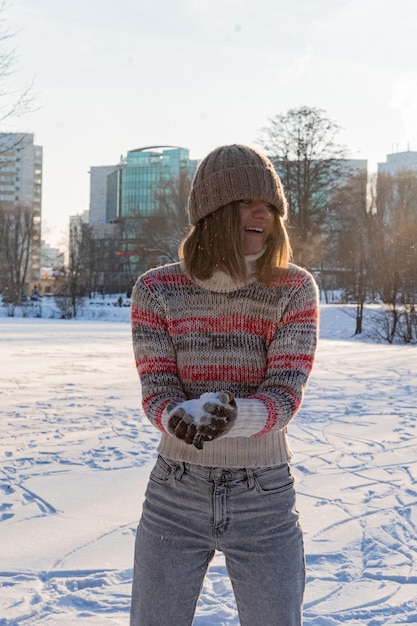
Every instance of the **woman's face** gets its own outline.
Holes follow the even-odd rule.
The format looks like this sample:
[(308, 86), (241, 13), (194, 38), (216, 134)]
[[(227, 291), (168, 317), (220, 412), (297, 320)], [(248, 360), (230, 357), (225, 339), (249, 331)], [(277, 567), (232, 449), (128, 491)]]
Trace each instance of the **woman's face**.
[(240, 221), (241, 226), (242, 248), (245, 255), (257, 254), (265, 247), (267, 238), (273, 228), (274, 220), (273, 213), (275, 209), (272, 205), (258, 198), (249, 198), (239, 201)]

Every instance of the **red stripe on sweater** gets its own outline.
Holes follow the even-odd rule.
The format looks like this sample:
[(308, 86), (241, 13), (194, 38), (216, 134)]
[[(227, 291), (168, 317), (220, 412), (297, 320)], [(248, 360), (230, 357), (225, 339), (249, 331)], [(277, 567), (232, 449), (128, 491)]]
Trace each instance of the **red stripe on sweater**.
[(280, 369), (295, 370), (300, 369), (300, 366), (309, 371), (312, 367), (314, 359), (313, 355), (303, 354), (290, 354), (278, 354), (268, 359), (268, 367), (276, 369)]
[(294, 324), (308, 324), (313, 323), (314, 325), (317, 321), (318, 316), (318, 312), (316, 307), (310, 307), (308, 308), (291, 311), (284, 315), (281, 320), (283, 326)]
[(166, 287), (166, 286), (177, 287), (181, 287), (186, 285), (190, 285), (195, 284), (185, 274), (172, 272), (173, 273), (162, 273), (146, 275), (142, 278), (145, 285), (149, 288), (153, 288), (157, 286)]
[(254, 437), (260, 436), (268, 432), (275, 426), (277, 422), (279, 417), (277, 409), (275, 403), (269, 398), (262, 395), (255, 395), (250, 396), (259, 400), (266, 406), (267, 412), (267, 420), (265, 425), (263, 429), (258, 433)]
[(147, 357), (149, 358), (137, 359), (136, 365), (139, 375), (141, 376), (154, 373), (177, 373), (177, 367), (175, 359), (170, 359), (161, 357)]
[[(177, 403), (182, 402), (185, 398), (173, 398), (162, 401), (156, 410), (155, 415), (155, 424), (158, 429), (167, 434), (168, 434), (163, 425), (162, 421), (162, 417), (165, 407), (171, 402)], [(159, 397), (159, 394), (155, 394), (150, 396), (143, 400), (142, 405), (146, 415), (148, 411), (149, 406), (154, 399)]]
[[(163, 432), (165, 432), (162, 423), (162, 416), (164, 408), (168, 404), (169, 400), (168, 400), (160, 406), (156, 412), (155, 423), (156, 427)], [(149, 406), (154, 399), (154, 398), (158, 398), (159, 394), (155, 394), (143, 399), (142, 406), (145, 414), (148, 414), (148, 410)]]
[(279, 288), (286, 288), (297, 287), (299, 288), (304, 285), (308, 277), (307, 275), (301, 274), (285, 274), (283, 275), (279, 275), (276, 279), (272, 281), (271, 286)]
[(169, 404), (170, 400), (165, 400), (167, 401), (162, 402), (160, 406), (158, 408), (156, 412), (155, 419), (155, 423), (157, 427), (158, 428), (163, 432), (167, 434), (167, 432), (164, 427), (162, 423), (162, 418), (163, 412), (166, 406)]
[(231, 383), (260, 384), (265, 375), (265, 370), (250, 368), (243, 366), (202, 365), (191, 366), (186, 365), (178, 368), (181, 378), (190, 382), (194, 381), (197, 382), (203, 381), (210, 382)]
[(165, 328), (165, 320), (160, 316), (145, 309), (140, 308), (136, 306), (132, 306), (131, 311), (131, 321), (133, 326), (146, 326), (159, 329), (161, 328)]
[(252, 334), (264, 336), (269, 340), (272, 338), (275, 328), (271, 322), (257, 318), (241, 315), (234, 314), (225, 316), (191, 316), (170, 320), (169, 325), (170, 334), (178, 335), (202, 332), (207, 333), (239, 333)]
[[(250, 398), (255, 398), (263, 402), (267, 409), (268, 414), (267, 421), (263, 429), (253, 437), (258, 437), (270, 431), (276, 424), (279, 418), (278, 411), (276, 405), (273, 400), (263, 395), (259, 394), (255, 394)], [(282, 389), (282, 392), (290, 399), (292, 406), (293, 417), (301, 404), (301, 400), (293, 394), (288, 391), (289, 390)]]

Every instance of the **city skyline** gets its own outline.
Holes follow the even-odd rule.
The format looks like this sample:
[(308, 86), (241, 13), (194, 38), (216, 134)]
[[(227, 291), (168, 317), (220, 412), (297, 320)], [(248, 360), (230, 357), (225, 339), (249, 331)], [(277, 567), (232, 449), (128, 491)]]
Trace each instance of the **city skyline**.
[(34, 133), (36, 142), (44, 148), (43, 215), (46, 227), (42, 236), (53, 244), (59, 244), (71, 215), (85, 211), (89, 204), (89, 167), (113, 164), (130, 150), (147, 145), (178, 145), (189, 149), (191, 158), (200, 159), (218, 144), (237, 142), (255, 145), (258, 133), (274, 115), (302, 105), (320, 108), (343, 129), (338, 139), (348, 148), (350, 158), (367, 159), (372, 170), (391, 153), (417, 149), (417, 123), (413, 117), (417, 106), (417, 42), (413, 30), (417, 9), (412, 0), (361, 2), (357, 0), (317, 0), (314, 4), (301, 0), (290, 4), (274, 0), (214, 0), (208, 3), (197, 0), (160, 0), (156, 3), (122, 0), (116, 6), (108, 0), (62, 0), (59, 4), (49, 0), (14, 0), (4, 11), (5, 22), (15, 34), (12, 45), (17, 49), (18, 70), (9, 79), (14, 89), (34, 79), (34, 111), (19, 119), (11, 120), (5, 130)]

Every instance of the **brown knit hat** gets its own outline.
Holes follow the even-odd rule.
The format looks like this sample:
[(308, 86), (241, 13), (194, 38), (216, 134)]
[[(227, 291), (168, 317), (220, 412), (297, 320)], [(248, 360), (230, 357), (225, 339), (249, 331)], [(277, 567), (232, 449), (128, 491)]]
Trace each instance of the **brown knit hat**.
[(275, 206), (281, 216), (285, 218), (287, 214), (287, 204), (281, 182), (270, 160), (252, 147), (238, 144), (219, 146), (202, 160), (197, 169), (193, 180), (188, 202), (190, 222), (193, 226), (204, 217), (229, 203), (247, 198), (259, 198)]

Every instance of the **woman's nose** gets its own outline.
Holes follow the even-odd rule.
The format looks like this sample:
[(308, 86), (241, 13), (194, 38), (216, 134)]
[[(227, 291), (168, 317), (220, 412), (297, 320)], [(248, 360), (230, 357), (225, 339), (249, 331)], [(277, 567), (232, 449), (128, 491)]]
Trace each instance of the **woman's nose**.
[(270, 211), (269, 206), (264, 202), (262, 201), (258, 201), (253, 207), (253, 212), (259, 215), (260, 214), (261, 215), (266, 214), (264, 215), (269, 215)]

